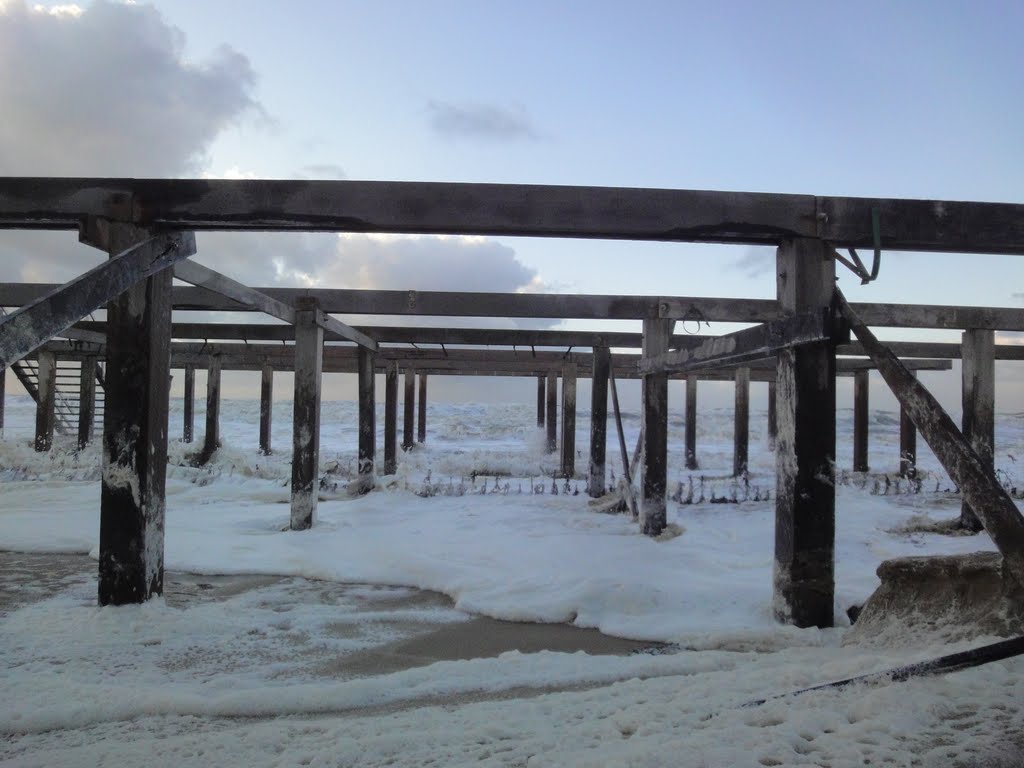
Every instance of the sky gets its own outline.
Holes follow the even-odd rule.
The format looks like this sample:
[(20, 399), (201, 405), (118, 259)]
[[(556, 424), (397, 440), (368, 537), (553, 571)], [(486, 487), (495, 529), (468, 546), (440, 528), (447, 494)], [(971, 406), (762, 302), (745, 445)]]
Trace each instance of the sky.
[[(0, 175), (58, 175), (354, 179), (598, 185), (1023, 202), (1024, 147), (1021, 143), (1024, 5), (1012, 2), (752, 3), (644, 2), (624, 3), (338, 2), (250, 3), (189, 0), (48, 6), (0, 0)], [(251, 285), (773, 297), (771, 248), (561, 240), (201, 233), (197, 260)], [(880, 280), (863, 288), (851, 275), (839, 278), (850, 300), (1024, 307), (1024, 260), (1019, 257), (884, 253)], [(62, 233), (0, 232), (0, 280), (64, 281), (103, 258)], [(1016, 402), (1018, 370), (1003, 365), (1000, 405)], [(900, 332), (897, 337), (957, 341), (958, 333)]]

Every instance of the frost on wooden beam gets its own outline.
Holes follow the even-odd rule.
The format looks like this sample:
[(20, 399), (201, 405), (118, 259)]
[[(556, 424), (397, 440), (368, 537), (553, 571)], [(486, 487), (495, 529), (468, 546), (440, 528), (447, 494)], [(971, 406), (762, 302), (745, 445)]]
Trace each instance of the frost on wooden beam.
[(195, 253), (195, 238), (190, 232), (149, 236), (113, 256), (82, 275), (48, 292), (9, 315), (0, 318), (0, 368), (4, 368), (31, 352), (142, 280)]

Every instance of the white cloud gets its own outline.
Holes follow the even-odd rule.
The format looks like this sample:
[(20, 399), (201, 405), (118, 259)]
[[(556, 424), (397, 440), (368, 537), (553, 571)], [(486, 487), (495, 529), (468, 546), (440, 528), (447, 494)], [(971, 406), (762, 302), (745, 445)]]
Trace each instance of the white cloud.
[(431, 127), (438, 134), (452, 138), (478, 138), (492, 140), (504, 140), (537, 139), (538, 135), (526, 110), (521, 107), (510, 108), (493, 104), (471, 103), (462, 103), (458, 104), (441, 101), (430, 101), (427, 105)]

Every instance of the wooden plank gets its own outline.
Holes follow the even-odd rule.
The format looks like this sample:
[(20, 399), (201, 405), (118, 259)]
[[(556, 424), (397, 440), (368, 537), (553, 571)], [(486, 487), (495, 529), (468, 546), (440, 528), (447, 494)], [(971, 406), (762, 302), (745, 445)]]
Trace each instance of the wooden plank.
[[(608, 382), (611, 366), (610, 350), (606, 347), (599, 347), (594, 350), (592, 374), (590, 426), (590, 457), (589, 461), (587, 490), (590, 498), (599, 498), (606, 493), (606, 456), (608, 409)], [(538, 406), (544, 401), (538, 395)]]
[(174, 274), (175, 278), (233, 300), (253, 310), (262, 312), (290, 324), (295, 323), (295, 311), (294, 307), (277, 300), (194, 261), (187, 259), (174, 264)]
[(869, 472), (868, 458), (869, 426), (869, 372), (865, 370), (856, 372), (854, 377), (853, 472)]
[(557, 388), (558, 372), (554, 370), (549, 370), (546, 375), (547, 389), (546, 425), (547, 439), (547, 453), (553, 453), (557, 448), (557, 426), (558, 422), (557, 399)]
[[(171, 270), (164, 269), (113, 298), (107, 305), (108, 334), (106, 348), (103, 452), (100, 509), (98, 601), (100, 605), (139, 603), (163, 592), (165, 509), (170, 372)], [(117, 256), (147, 235), (131, 228), (112, 224), (106, 244), (110, 255)]]
[(415, 394), (415, 384), (416, 372), (415, 368), (407, 367), (405, 371), (403, 425), (403, 436), (402, 447), (406, 452), (414, 446)]
[(184, 364), (184, 384), (183, 407), (183, 432), (182, 441), (185, 443), (192, 443), (194, 436), (194, 412), (195, 390), (195, 363)]
[(427, 390), (428, 372), (424, 370), (419, 372), (418, 406), (417, 441), (421, 444), (425, 442), (426, 438), (427, 410)]
[[(780, 350), (777, 360), (777, 397), (778, 433), (776, 449), (776, 524), (773, 609), (777, 620), (801, 627), (828, 627), (833, 625), (834, 596), (835, 488), (834, 481), (835, 431), (835, 353), (828, 341)], [(802, 239), (784, 243), (777, 252), (778, 298), (785, 311), (795, 314), (822, 311), (829, 307), (835, 282), (833, 261), (826, 258), (827, 248), (821, 241)]]
[(171, 235), (147, 235), (80, 276), (48, 292), (10, 314), (0, 316), (0, 367), (5, 367), (20, 359), (140, 281), (194, 252), (195, 245), (192, 233), (178, 233)]
[(562, 370), (562, 395), (561, 450), (561, 475), (566, 478), (575, 478), (575, 462), (576, 450), (575, 445), (576, 423), (576, 402), (577, 366), (573, 363), (567, 363)]
[(399, 366), (398, 361), (392, 361), (386, 366), (385, 379), (384, 441), (384, 464), (382, 474), (386, 476), (395, 474), (397, 470), (397, 413)]
[(359, 413), (358, 436), (358, 479), (360, 489), (370, 490), (374, 482), (376, 442), (374, 374), (373, 352), (364, 347), (358, 347), (358, 395)]
[(871, 354), (880, 372), (910, 416), (949, 476), (960, 488), (964, 499), (978, 517), (1002, 556), (1005, 572), (1020, 584), (1024, 584), (1024, 517), (992, 471), (978, 455), (938, 402), (867, 329), (837, 289), (837, 303), (857, 337)]
[[(640, 511), (641, 530), (646, 535), (654, 537), (660, 535), (667, 526), (666, 494), (667, 490), (668, 383), (668, 375), (663, 372), (644, 373), (642, 381), (643, 478)], [(643, 328), (644, 341), (642, 349), (643, 357), (647, 359), (665, 354), (675, 321), (653, 318), (644, 321)]]
[(750, 368), (741, 367), (735, 370), (734, 442), (733, 465), (733, 477), (741, 477), (746, 475), (748, 467), (749, 445), (749, 410), (750, 388)]
[(77, 433), (77, 444), (80, 451), (92, 442), (94, 433), (96, 389), (96, 371), (97, 361), (94, 357), (81, 362), (79, 385), (79, 403)]
[(34, 448), (36, 452), (47, 452), (52, 449), (55, 424), (56, 387), (56, 367), (57, 363), (55, 355), (48, 351), (41, 351), (37, 359), (37, 394)]
[(294, 388), (290, 530), (309, 530), (313, 525), (318, 503), (319, 485), (319, 458), (321, 415), (321, 396), (323, 361), (323, 330), (316, 322), (316, 300), (308, 299), (299, 303), (296, 309), (295, 379)]
[(696, 447), (697, 409), (697, 396), (698, 378), (694, 373), (686, 374), (685, 395), (685, 467), (689, 470), (699, 470)]
[(272, 455), (272, 427), (273, 405), (273, 380), (274, 368), (270, 365), (262, 365), (261, 372), (260, 415), (259, 442), (259, 454), (264, 455)]
[[(962, 336), (962, 429), (964, 437), (987, 469), (994, 471), (995, 384), (994, 348), (994, 332), (987, 330), (966, 330)], [(962, 503), (960, 524), (964, 529), (976, 532), (982, 529), (982, 522), (966, 500)]]

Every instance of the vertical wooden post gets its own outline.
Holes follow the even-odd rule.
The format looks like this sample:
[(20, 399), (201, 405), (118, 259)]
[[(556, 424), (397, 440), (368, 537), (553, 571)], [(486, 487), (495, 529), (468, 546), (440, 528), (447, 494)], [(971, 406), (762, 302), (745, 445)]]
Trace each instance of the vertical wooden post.
[(312, 528), (318, 501), (319, 483), (319, 447), (321, 420), (321, 399), (323, 356), (323, 329), (316, 324), (317, 300), (311, 297), (302, 297), (297, 301), (295, 327), (292, 479), (291, 488), (290, 528), (294, 531)]
[(194, 438), (194, 412), (195, 390), (195, 367), (191, 364), (186, 364), (184, 372), (183, 419), (183, 432), (182, 441), (185, 443), (191, 443)]
[[(991, 469), (994, 465), (994, 420), (995, 396), (994, 331), (988, 330), (970, 329), (963, 332), (961, 348), (962, 356), (962, 429), (964, 436), (978, 455), (984, 466)], [(975, 532), (982, 530), (982, 523), (969, 505), (964, 501), (961, 510), (961, 527)]]
[(259, 453), (263, 455), (270, 455), (272, 451), (272, 426), (273, 404), (273, 380), (274, 368), (269, 365), (264, 365), (261, 370), (260, 426), (259, 437)]
[[(903, 477), (912, 479), (916, 477), (917, 439), (917, 429), (905, 408), (901, 404), (900, 413), (900, 455), (899, 474)], [(909, 371), (910, 375), (916, 378), (917, 371)]]
[(768, 440), (770, 450), (775, 451), (778, 430), (777, 427), (777, 389), (775, 380), (768, 382), (767, 423)]
[(397, 417), (398, 383), (399, 373), (398, 360), (388, 362), (385, 375), (384, 450), (384, 460), (383, 475), (394, 475), (397, 470)]
[(402, 448), (406, 451), (410, 450), (414, 445), (415, 413), (415, 380), (416, 374), (415, 369), (410, 367), (405, 370), (403, 414), (403, 435)]
[(358, 451), (358, 465), (359, 487), (368, 491), (372, 486), (374, 481), (376, 444), (374, 372), (375, 356), (373, 352), (363, 347), (358, 348), (358, 388), (359, 410)]
[(553, 453), (557, 447), (557, 424), (558, 418), (557, 395), (557, 385), (558, 373), (552, 370), (547, 372), (546, 377), (546, 411), (547, 453)]
[(568, 363), (563, 366), (562, 412), (561, 459), (561, 475), (567, 478), (575, 477), (575, 450), (577, 365), (573, 363)]
[[(835, 347), (827, 341), (779, 351), (777, 359), (778, 435), (776, 458), (776, 523), (773, 610), (778, 620), (801, 627), (833, 625), (834, 588), (835, 491), (834, 484), (835, 425)], [(784, 242), (777, 251), (778, 299), (784, 314), (824, 310), (830, 306), (835, 284), (835, 267), (824, 242), (813, 239), (797, 239)]]
[(198, 459), (198, 465), (204, 465), (209, 461), (220, 445), (219, 432), (219, 421), (221, 378), (221, 359), (217, 356), (211, 356), (208, 361), (207, 374), (206, 407), (204, 444)]
[[(667, 525), (666, 495), (667, 483), (668, 380), (667, 372), (643, 375), (643, 475), (640, 520), (643, 533), (650, 536), (660, 535)], [(657, 318), (646, 318), (643, 322), (642, 354), (644, 358), (667, 352), (674, 321)]]
[(427, 413), (427, 373), (419, 373), (419, 390), (418, 395), (419, 399), (418, 408), (417, 443), (425, 443), (426, 435)]
[(750, 368), (744, 366), (736, 369), (734, 374), (735, 388), (733, 474), (736, 478), (747, 473), (749, 457), (749, 408), (750, 386)]
[(539, 375), (537, 379), (537, 428), (542, 430), (545, 426), (545, 403), (546, 395), (545, 376)]
[(51, 351), (41, 350), (37, 354), (37, 390), (36, 425), (34, 447), (37, 452), (47, 452), (52, 448), (55, 423), (56, 375), (56, 357)]
[(854, 373), (853, 456), (853, 472), (869, 472), (868, 452), (869, 440), (869, 370), (859, 370)]
[(92, 357), (87, 357), (81, 361), (78, 422), (77, 429), (77, 443), (80, 450), (85, 448), (93, 440), (95, 416), (96, 370), (97, 360)]
[(685, 467), (689, 470), (697, 470), (699, 466), (696, 455), (697, 411), (697, 392), (698, 380), (695, 375), (687, 375), (685, 386)]
[[(125, 291), (107, 304), (106, 327), (105, 405), (103, 423), (103, 458), (100, 519), (98, 599), (100, 605), (138, 603), (163, 593), (165, 498), (169, 409), (172, 269), (165, 269)], [(128, 225), (110, 224), (103, 246), (110, 254), (117, 254), (146, 236), (145, 232)]]
[[(593, 348), (592, 392), (591, 403), (590, 457), (587, 488), (589, 496), (597, 498), (603, 495), (606, 489), (606, 463), (608, 404), (608, 385), (611, 360), (610, 349), (604, 346)], [(538, 405), (542, 404), (543, 400), (538, 392)]]
[(4, 425), (6, 388), (6, 368), (0, 369), (0, 437), (3, 436)]

